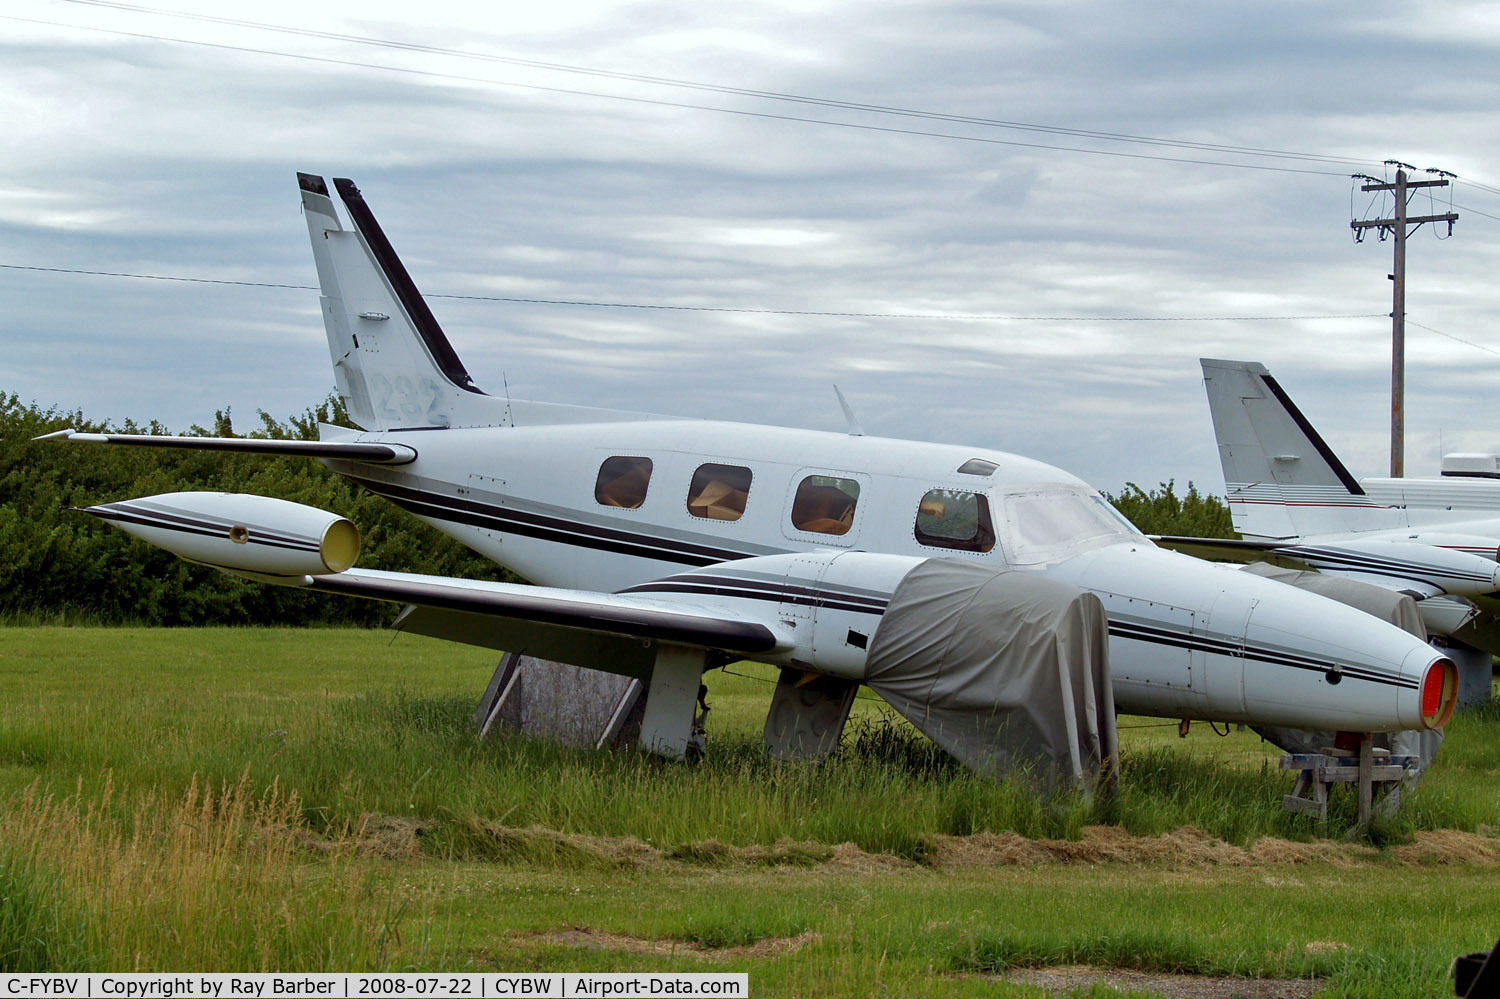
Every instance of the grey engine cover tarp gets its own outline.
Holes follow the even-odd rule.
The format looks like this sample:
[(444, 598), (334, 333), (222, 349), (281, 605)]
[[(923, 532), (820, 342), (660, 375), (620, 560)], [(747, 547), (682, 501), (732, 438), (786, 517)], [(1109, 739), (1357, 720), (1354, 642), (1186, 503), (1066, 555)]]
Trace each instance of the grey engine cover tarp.
[(1108, 662), (1107, 617), (1099, 599), (1086, 591), (1027, 572), (986, 567), (956, 559), (930, 559), (914, 568), (898, 586), (868, 651), (866, 683), (937, 744), (976, 772), (993, 777), (1021, 771), (1048, 783), (1091, 782), (1114, 777), (1118, 759), (1114, 707)]
[[(1356, 608), (1399, 627), (1425, 641), (1428, 635), (1415, 601), (1412, 597), (1373, 584), (1312, 572), (1283, 568), (1263, 563), (1247, 565), (1242, 570), (1319, 594)], [(1407, 731), (1377, 734), (1375, 745), (1403, 755), (1419, 756), (1418, 773), (1425, 770), (1435, 756), (1443, 737), (1441, 731)], [(1325, 747), (1333, 745), (1336, 732), (1253, 726), (1254, 730), (1271, 743), (1288, 752), (1297, 753), (1319, 753)]]

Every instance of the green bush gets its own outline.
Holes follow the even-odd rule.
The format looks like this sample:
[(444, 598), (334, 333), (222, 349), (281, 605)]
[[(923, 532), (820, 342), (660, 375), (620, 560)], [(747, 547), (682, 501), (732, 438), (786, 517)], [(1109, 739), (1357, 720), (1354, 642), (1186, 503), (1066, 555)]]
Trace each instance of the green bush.
[(1124, 490), (1117, 494), (1104, 493), (1105, 497), (1142, 532), (1152, 535), (1223, 538), (1236, 538), (1227, 504), (1217, 496), (1201, 494), (1190, 481), (1186, 495), (1179, 497), (1174, 492), (1175, 480), (1170, 480), (1147, 492), (1133, 482), (1127, 482)]
[[(262, 494), (306, 504), (347, 516), (359, 527), (363, 541), (361, 567), (486, 579), (506, 578), (496, 565), (306, 458), (168, 449), (75, 445), (33, 441), (34, 437), (67, 427), (87, 432), (166, 434), (171, 431), (154, 420), (143, 426), (129, 420), (118, 426), (88, 421), (80, 412), (45, 411), (0, 392), (0, 620), (63, 620), (160, 625), (257, 623), (371, 625), (387, 622), (395, 613), (392, 604), (310, 594), (294, 589), (263, 585), (183, 561), (77, 510), (95, 504), (174, 491), (213, 490)], [(256, 430), (237, 435), (228, 410), (217, 412), (211, 429), (193, 425), (187, 435), (316, 439), (318, 423), (349, 424), (340, 402), (332, 396), (322, 404), (280, 423), (261, 410)]]

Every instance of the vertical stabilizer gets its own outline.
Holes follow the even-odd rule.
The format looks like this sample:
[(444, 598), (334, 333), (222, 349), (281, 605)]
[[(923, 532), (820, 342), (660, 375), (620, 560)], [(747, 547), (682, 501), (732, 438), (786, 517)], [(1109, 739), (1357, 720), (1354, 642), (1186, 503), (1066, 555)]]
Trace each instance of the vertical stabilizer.
[(1371, 499), (1264, 367), (1254, 362), (1200, 359), (1235, 529), (1247, 537), (1276, 539), (1397, 527), (1405, 523), (1399, 511), (1389, 509)]
[(298, 179), (321, 289), (321, 305), (337, 386), (352, 420), (364, 429), (377, 430), (418, 427), (491, 426), (508, 424), (505, 403), (479, 391), (404, 268), (357, 187), (348, 179), (334, 179), (335, 191), (343, 202), (353, 229), (343, 229), (324, 178), (299, 172)]

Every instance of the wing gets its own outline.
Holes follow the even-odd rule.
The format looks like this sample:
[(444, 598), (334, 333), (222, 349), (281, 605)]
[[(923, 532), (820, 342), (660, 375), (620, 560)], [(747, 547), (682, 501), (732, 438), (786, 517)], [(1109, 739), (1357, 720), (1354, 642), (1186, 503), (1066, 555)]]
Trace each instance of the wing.
[(1500, 586), (1500, 571), (1492, 559), (1436, 545), (1381, 537), (1342, 537), (1331, 539), (1300, 539), (1282, 542), (1173, 537), (1153, 538), (1158, 544), (1193, 556), (1219, 561), (1249, 563), (1262, 562), (1288, 568), (1356, 579), (1422, 599), (1449, 594), (1468, 598), (1495, 593)]
[(213, 450), (246, 453), (297, 455), (318, 458), (340, 458), (370, 463), (399, 465), (411, 462), (417, 457), (416, 449), (401, 444), (335, 440), (314, 441), (247, 438), (184, 437), (178, 436), (83, 433), (72, 429), (65, 429), (34, 438), (75, 443), (97, 443), (119, 445)]
[(751, 608), (733, 608), (720, 604), (671, 600), (640, 595), (567, 590), (406, 573), (351, 569), (340, 573), (308, 577), (307, 589), (408, 604), (392, 626), (401, 631), (543, 658), (643, 678), (649, 677), (661, 643), (728, 652), (738, 657), (772, 654), (781, 644), (769, 623), (770, 613), (760, 620)]
[(1151, 540), (1159, 546), (1211, 561), (1244, 563), (1265, 562), (1285, 568), (1306, 571), (1316, 571), (1309, 562), (1285, 551), (1288, 546), (1280, 542), (1168, 536), (1151, 536)]

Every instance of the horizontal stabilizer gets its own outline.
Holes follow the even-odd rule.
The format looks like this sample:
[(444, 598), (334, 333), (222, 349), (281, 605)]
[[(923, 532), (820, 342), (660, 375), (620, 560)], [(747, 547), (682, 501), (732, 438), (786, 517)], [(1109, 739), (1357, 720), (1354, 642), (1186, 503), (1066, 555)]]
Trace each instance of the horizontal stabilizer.
[(401, 444), (346, 441), (313, 441), (246, 438), (185, 437), (177, 436), (83, 433), (69, 428), (34, 438), (38, 440), (55, 440), (76, 443), (100, 443), (120, 445), (177, 448), (280, 455), (297, 455), (316, 458), (337, 458), (368, 463), (397, 465), (409, 463), (417, 457), (416, 449)]

